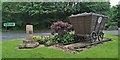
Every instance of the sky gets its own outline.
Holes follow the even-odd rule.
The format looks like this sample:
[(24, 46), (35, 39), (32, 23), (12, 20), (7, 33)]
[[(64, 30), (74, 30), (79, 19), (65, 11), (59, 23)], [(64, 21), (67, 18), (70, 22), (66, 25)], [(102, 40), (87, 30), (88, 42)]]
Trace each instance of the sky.
[(110, 0), (111, 6), (113, 6), (117, 5), (120, 0)]

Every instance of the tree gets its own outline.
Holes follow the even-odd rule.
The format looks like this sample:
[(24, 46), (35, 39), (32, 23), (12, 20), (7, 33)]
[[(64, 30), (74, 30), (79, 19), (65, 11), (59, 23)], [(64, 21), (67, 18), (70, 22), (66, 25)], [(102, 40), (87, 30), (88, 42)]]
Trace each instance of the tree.
[(110, 26), (117, 25), (118, 23), (118, 27), (120, 27), (119, 22), (120, 24), (120, 10), (119, 12), (120, 8), (120, 5), (116, 5), (116, 6), (111, 7), (110, 11), (107, 12), (107, 16), (109, 17), (107, 21), (108, 26)]

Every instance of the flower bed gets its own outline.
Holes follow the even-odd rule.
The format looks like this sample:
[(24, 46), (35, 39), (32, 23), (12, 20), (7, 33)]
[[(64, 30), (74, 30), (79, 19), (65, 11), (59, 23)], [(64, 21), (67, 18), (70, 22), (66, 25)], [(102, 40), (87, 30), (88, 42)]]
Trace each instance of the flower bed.
[(47, 46), (54, 44), (54, 43), (51, 39), (54, 37), (52, 36), (33, 36), (33, 40), (37, 40), (36, 41), (40, 43), (38, 44), (40, 44), (49, 45)]
[(38, 44), (43, 44), (47, 46), (49, 46), (55, 44), (63, 44), (64, 45), (74, 43), (79, 41), (80, 40), (75, 40), (75, 38), (76, 38), (74, 34), (66, 33), (68, 34), (61, 35), (63, 36), (59, 35), (47, 36), (33, 36), (33, 40), (37, 40), (36, 41), (40, 43)]
[(47, 45), (47, 46), (55, 44), (63, 44), (64, 45), (73, 43), (78, 42), (78, 38), (77, 40), (76, 37), (72, 28), (72, 25), (66, 22), (58, 21), (59, 22), (55, 22), (51, 25), (52, 33), (51, 31), (52, 36), (33, 36), (33, 39), (36, 40), (41, 44)]

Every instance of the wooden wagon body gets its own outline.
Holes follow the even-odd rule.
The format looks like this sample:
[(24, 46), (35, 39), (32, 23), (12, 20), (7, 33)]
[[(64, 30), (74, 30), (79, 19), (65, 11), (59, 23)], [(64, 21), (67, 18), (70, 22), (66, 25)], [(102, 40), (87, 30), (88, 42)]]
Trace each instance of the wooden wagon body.
[[(75, 34), (82, 36), (88, 36), (93, 35), (93, 37), (96, 37), (96, 39), (98, 35), (99, 37), (100, 33), (104, 33), (101, 31), (104, 29), (106, 20), (107, 18), (107, 16), (102, 15), (94, 13), (81, 13), (83, 14), (72, 15), (69, 17), (70, 21), (71, 25), (72, 24), (75, 31)], [(94, 32), (94, 35), (93, 34)]]

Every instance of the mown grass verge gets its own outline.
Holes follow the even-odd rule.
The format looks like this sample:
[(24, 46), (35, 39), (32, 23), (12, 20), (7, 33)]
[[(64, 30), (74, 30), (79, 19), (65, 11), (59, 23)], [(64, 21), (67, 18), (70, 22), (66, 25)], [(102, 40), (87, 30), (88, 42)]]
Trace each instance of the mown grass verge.
[(65, 52), (58, 50), (57, 50), (50, 48), (45, 47), (32, 49), (27, 49), (21, 50), (17, 49), (17, 46), (23, 42), (20, 40), (11, 41), (3, 42), (2, 45), (2, 58), (118, 58), (118, 36), (108, 35), (110, 34), (105, 34), (105, 37), (110, 38), (113, 40), (110, 42), (105, 43), (101, 45), (97, 46), (94, 47), (81, 52), (78, 54), (73, 54)]

